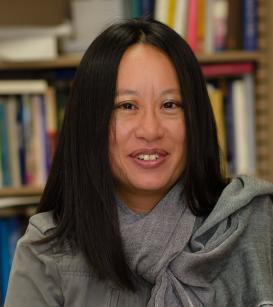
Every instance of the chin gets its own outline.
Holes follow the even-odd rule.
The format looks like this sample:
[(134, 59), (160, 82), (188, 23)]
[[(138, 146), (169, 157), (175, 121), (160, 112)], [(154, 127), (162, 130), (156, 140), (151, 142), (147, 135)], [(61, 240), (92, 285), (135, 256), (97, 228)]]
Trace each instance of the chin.
[(168, 190), (172, 185), (172, 183), (168, 182), (170, 181), (159, 179), (158, 178), (153, 180), (152, 179), (148, 180), (147, 179), (136, 181), (131, 181), (131, 185), (134, 189), (139, 190), (150, 192), (153, 191), (161, 191)]

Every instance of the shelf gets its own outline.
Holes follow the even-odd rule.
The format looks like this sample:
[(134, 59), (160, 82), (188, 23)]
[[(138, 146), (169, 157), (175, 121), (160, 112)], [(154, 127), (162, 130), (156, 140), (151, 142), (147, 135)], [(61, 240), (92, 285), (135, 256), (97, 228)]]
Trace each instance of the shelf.
[(41, 187), (20, 187), (18, 188), (0, 188), (0, 200), (4, 197), (29, 196), (41, 195), (43, 190), (43, 188)]
[(0, 209), (7, 208), (19, 207), (24, 206), (35, 205), (39, 203), (41, 197), (37, 195), (33, 195), (31, 196), (24, 196), (10, 197), (6, 197), (0, 198)]
[(197, 54), (197, 57), (200, 63), (215, 63), (234, 62), (243, 62), (247, 61), (254, 62), (259, 61), (261, 58), (261, 53), (259, 52), (236, 51), (235, 51), (222, 51), (224, 52), (220, 52), (208, 54)]
[(71, 55), (67, 55), (59, 56), (58, 58), (50, 60), (29, 61), (19, 62), (8, 62), (0, 61), (0, 70), (33, 70), (61, 68), (72, 68), (78, 66), (82, 56), (82, 54), (75, 54)]
[[(35, 61), (21, 62), (6, 62), (0, 61), (0, 70), (36, 70), (47, 69), (70, 68), (74, 68), (78, 66), (82, 57), (82, 54), (73, 54), (71, 55), (64, 55), (52, 60)], [(197, 54), (197, 57), (200, 63), (212, 63), (238, 61), (258, 61), (262, 55), (258, 52), (238, 51), (224, 51), (220, 52), (208, 54)]]

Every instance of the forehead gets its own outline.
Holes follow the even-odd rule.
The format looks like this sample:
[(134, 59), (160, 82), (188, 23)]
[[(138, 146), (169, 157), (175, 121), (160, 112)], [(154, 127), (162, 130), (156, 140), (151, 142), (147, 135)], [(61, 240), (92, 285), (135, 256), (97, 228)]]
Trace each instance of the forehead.
[(128, 48), (125, 52), (120, 62), (117, 79), (117, 84), (118, 88), (123, 86), (124, 84), (128, 85), (132, 84), (133, 85), (137, 84), (142, 85), (154, 84), (159, 86), (164, 84), (168, 87), (177, 87), (179, 83), (177, 74), (174, 65), (169, 57), (162, 51), (158, 48), (148, 44), (138, 43)]

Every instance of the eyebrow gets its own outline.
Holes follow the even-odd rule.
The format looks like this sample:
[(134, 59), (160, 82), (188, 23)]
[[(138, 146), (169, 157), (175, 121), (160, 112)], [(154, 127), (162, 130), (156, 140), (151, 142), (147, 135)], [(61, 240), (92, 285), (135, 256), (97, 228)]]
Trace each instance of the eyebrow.
[[(121, 89), (116, 92), (116, 96), (125, 95), (138, 95), (138, 92), (134, 90), (128, 89)], [(175, 88), (170, 88), (172, 89), (163, 90), (160, 94), (161, 96), (169, 94), (177, 93), (179, 94), (182, 92), (179, 89)]]

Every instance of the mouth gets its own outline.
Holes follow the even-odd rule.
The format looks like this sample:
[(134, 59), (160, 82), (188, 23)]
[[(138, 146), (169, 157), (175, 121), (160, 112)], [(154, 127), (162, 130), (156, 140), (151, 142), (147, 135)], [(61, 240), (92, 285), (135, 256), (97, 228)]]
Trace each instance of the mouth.
[(167, 151), (160, 149), (140, 149), (135, 151), (129, 155), (137, 165), (142, 167), (145, 168), (155, 168), (161, 165), (166, 159), (169, 154)]

